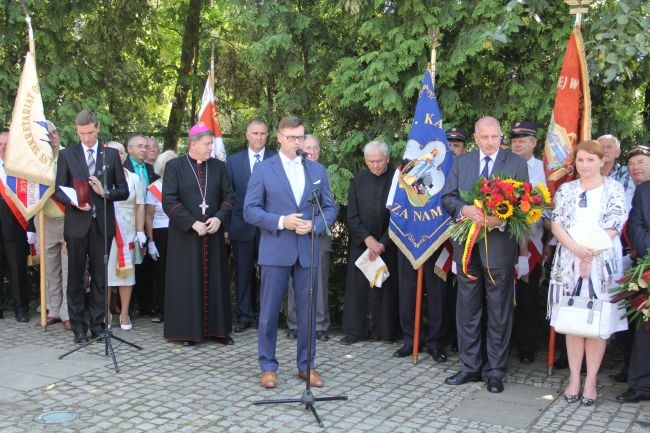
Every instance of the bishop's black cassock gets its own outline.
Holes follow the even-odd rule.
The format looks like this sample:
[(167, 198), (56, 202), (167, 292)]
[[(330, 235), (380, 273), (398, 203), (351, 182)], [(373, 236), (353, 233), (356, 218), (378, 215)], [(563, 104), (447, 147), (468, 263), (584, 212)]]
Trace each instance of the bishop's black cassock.
[[(167, 162), (163, 179), (162, 206), (169, 218), (168, 245), (166, 271), (164, 337), (169, 340), (200, 341), (208, 337), (227, 337), (232, 328), (231, 303), (224, 230), (230, 218), (233, 204), (234, 193), (224, 162), (214, 159), (199, 163), (188, 156), (182, 156)], [(217, 233), (200, 236), (191, 227), (197, 221), (204, 221), (212, 217), (218, 217), (221, 223)], [(201, 207), (204, 193), (206, 207)]]

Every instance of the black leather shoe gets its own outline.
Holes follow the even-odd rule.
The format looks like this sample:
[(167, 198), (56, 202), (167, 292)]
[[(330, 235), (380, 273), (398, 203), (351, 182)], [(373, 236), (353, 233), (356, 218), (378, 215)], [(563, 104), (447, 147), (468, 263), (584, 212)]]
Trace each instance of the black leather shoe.
[(324, 342), (329, 340), (329, 335), (327, 331), (322, 330), (316, 332), (316, 336), (317, 340), (322, 341)]
[(189, 347), (195, 345), (195, 342), (193, 341), (182, 341), (181, 344), (182, 346)]
[(531, 364), (535, 361), (535, 357), (534, 353), (530, 352), (520, 352), (518, 356), (520, 362), (524, 364)]
[(89, 341), (88, 337), (84, 334), (75, 334), (74, 337), (74, 342), (77, 344), (81, 344), (86, 342)]
[(3, 310), (0, 310), (0, 319), (3, 319), (4, 317), (4, 315)]
[(489, 377), (488, 380), (487, 386), (487, 390), (492, 393), (499, 393), (503, 392), (504, 388), (503, 383), (501, 378), (493, 377)]
[(630, 388), (624, 393), (617, 396), (616, 400), (621, 402), (628, 403), (643, 401), (650, 400), (650, 393), (640, 391)]
[(556, 369), (566, 369), (568, 366), (568, 359), (566, 355), (567, 354), (563, 354), (554, 363), (553, 367)]
[(393, 353), (393, 357), (397, 357), (400, 358), (406, 357), (412, 354), (413, 350), (413, 348), (414, 347), (405, 345)]
[(234, 345), (234, 341), (230, 336), (226, 336), (224, 337), (215, 337), (215, 341), (223, 345)]
[(290, 339), (297, 339), (297, 330), (295, 329), (287, 329), (286, 333), (286, 337)]
[(468, 372), (463, 372), (461, 371), (445, 379), (445, 383), (449, 385), (459, 385), (471, 382), (482, 382), (482, 376), (480, 372), (476, 372), (472, 373)]
[(340, 341), (341, 344), (348, 345), (354, 344), (360, 341), (357, 337), (347, 335), (343, 337), (342, 337)]
[(103, 332), (103, 329), (100, 327), (95, 327), (90, 330), (91, 334), (91, 339), (93, 339), (97, 338), (101, 336)]
[(441, 349), (428, 349), (428, 353), (432, 356), (433, 360), (437, 362), (438, 363), (443, 363), (447, 361), (447, 354)]
[(612, 377), (616, 382), (621, 383), (627, 383), (628, 372), (627, 369), (623, 369), (622, 371), (612, 376)]
[(25, 313), (17, 313), (16, 316), (15, 315), (17, 321), (20, 322), (24, 323), (29, 322), (29, 316)]
[(241, 333), (239, 332), (243, 332), (247, 329), (251, 327), (251, 324), (249, 323), (237, 323), (234, 328), (234, 332)]

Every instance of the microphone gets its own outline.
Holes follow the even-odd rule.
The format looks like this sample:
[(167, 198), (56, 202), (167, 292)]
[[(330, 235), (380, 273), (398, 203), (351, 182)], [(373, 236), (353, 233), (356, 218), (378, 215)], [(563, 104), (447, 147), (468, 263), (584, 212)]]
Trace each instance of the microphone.
[(308, 158), (309, 155), (304, 150), (299, 148), (299, 149), (296, 150), (296, 155), (302, 158)]

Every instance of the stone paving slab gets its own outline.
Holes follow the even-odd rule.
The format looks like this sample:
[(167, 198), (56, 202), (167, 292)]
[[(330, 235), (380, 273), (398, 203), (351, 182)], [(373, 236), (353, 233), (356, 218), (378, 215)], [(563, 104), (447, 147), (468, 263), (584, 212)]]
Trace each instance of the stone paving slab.
[[(295, 341), (279, 335), (277, 352), (280, 364), (278, 389), (264, 390), (258, 385), (259, 371), (256, 360), (257, 341), (255, 329), (233, 335), (236, 345), (226, 347), (211, 341), (191, 348), (164, 342), (161, 325), (134, 318), (134, 330), (127, 333), (116, 329), (115, 334), (144, 347), (142, 352), (116, 342), (115, 351), (122, 372), (114, 373), (111, 360), (103, 357), (103, 345), (95, 344), (59, 361), (56, 357), (72, 347), (72, 334), (55, 325), (44, 332), (32, 324), (20, 324), (8, 317), (0, 321), (0, 358), (0, 378), (0, 389), (6, 389), (11, 377), (28, 372), (46, 377), (49, 371), (57, 374), (46, 381), (29, 383), (18, 390), (8, 390), (0, 406), (0, 432), (299, 432), (499, 432), (645, 432), (650, 424), (650, 406), (647, 402), (623, 405), (615, 401), (615, 395), (627, 389), (624, 384), (613, 383), (609, 376), (620, 368), (620, 359), (614, 352), (606, 358), (599, 379), (600, 404), (594, 408), (584, 408), (557, 398), (565, 384), (566, 370), (547, 376), (542, 352), (534, 364), (522, 365), (514, 356), (510, 361), (503, 395), (488, 394), (482, 382), (453, 387), (444, 384), (444, 379), (459, 370), (458, 354), (450, 354), (448, 363), (436, 364), (427, 353), (414, 366), (409, 358), (393, 359), (392, 354), (400, 345), (375, 342), (365, 342), (348, 346), (338, 343), (339, 336), (333, 334), (330, 342), (318, 343), (317, 367), (325, 381), (325, 388), (314, 389), (315, 397), (348, 395), (349, 401), (317, 402), (316, 407), (326, 426), (324, 430), (317, 426), (311, 413), (298, 404), (252, 405), (259, 399), (299, 398), (305, 386), (295, 376)], [(34, 417), (46, 411), (71, 410), (79, 414), (78, 419), (67, 424), (52, 426), (36, 424)], [(45, 356), (31, 356), (38, 348)], [(24, 353), (23, 363), (15, 359)]]

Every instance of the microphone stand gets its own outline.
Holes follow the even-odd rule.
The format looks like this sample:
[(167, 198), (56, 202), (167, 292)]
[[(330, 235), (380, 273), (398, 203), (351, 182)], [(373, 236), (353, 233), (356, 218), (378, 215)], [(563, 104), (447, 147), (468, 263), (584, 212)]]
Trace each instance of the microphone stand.
[(296, 403), (304, 404), (306, 410), (311, 410), (319, 426), (322, 428), (324, 425), (315, 408), (315, 402), (322, 401), (349, 400), (347, 396), (314, 397), (311, 388), (311, 376), (313, 329), (312, 322), (313, 312), (315, 308), (315, 299), (313, 287), (315, 262), (315, 221), (317, 210), (318, 210), (328, 236), (333, 236), (324, 215), (319, 199), (317, 189), (315, 188), (305, 160), (306, 155), (300, 148), (296, 153), (301, 159), (308, 184), (310, 189), (312, 210), (311, 221), (312, 225), (311, 238), (310, 265), (310, 280), (308, 294), (308, 340), (307, 357), (306, 386), (300, 398), (262, 400), (254, 402), (253, 405), (273, 404)]
[(113, 339), (139, 350), (143, 349), (142, 347), (127, 341), (114, 335), (110, 327), (110, 323), (106, 323), (106, 319), (109, 317), (110, 299), (110, 293), (108, 283), (108, 273), (109, 249), (107, 233), (107, 200), (106, 196), (108, 191), (106, 154), (105, 153), (106, 138), (103, 136), (99, 145), (102, 153), (102, 184), (104, 192), (103, 201), (104, 206), (103, 213), (104, 219), (103, 223), (104, 237), (104, 274), (105, 304), (104, 326), (101, 333), (96, 337), (81, 345), (59, 356), (59, 360), (101, 339), (104, 343), (104, 358), (111, 356), (116, 374), (120, 371), (111, 340)]

